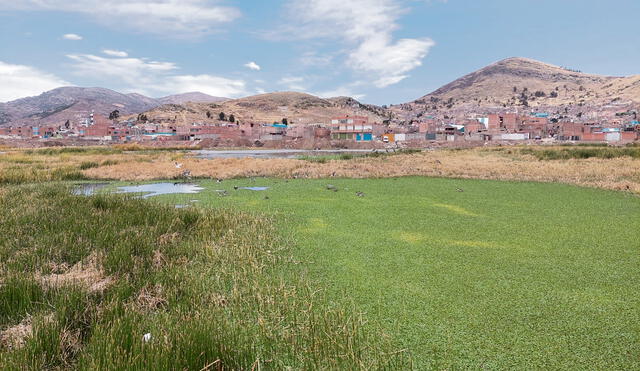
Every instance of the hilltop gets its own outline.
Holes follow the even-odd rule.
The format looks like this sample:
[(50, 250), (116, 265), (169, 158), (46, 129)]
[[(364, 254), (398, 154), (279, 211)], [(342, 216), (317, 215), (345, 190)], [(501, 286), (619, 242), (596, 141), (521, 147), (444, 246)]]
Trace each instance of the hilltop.
[(604, 76), (584, 73), (525, 58), (510, 58), (495, 63), (460, 78), (414, 101), (401, 105), (404, 111), (425, 112), (454, 112), (479, 111), (495, 108), (560, 107), (572, 105), (584, 105), (598, 107), (614, 104), (620, 105), (640, 103), (640, 75), (625, 77)]
[(0, 125), (32, 125), (63, 124), (66, 120), (79, 121), (84, 119), (92, 112), (105, 116), (109, 115), (112, 111), (117, 110), (123, 115), (137, 114), (168, 103), (177, 104), (183, 104), (187, 102), (218, 102), (226, 100), (226, 98), (215, 97), (197, 92), (173, 95), (157, 99), (151, 98), (137, 93), (125, 94), (108, 89), (96, 87), (91, 88), (79, 87), (60, 87), (33, 97), (27, 97), (5, 103), (0, 103)]
[(368, 116), (371, 120), (380, 122), (388, 119), (386, 110), (377, 106), (363, 104), (352, 98), (342, 97), (324, 99), (309, 94), (294, 92), (279, 92), (252, 96), (243, 98), (208, 104), (202, 103), (170, 104), (160, 106), (144, 113), (150, 121), (173, 121), (179, 125), (183, 125), (195, 122), (205, 122), (215, 120), (222, 111), (226, 116), (233, 115), (238, 120), (242, 121), (265, 122), (280, 122), (284, 117), (291, 123), (308, 124), (322, 122), (326, 123), (330, 118), (344, 114)]
[(159, 104), (156, 100), (137, 94), (124, 94), (102, 88), (62, 87), (41, 94), (37, 96), (24, 98), (9, 102), (0, 104), (0, 125), (5, 124), (61, 124), (68, 120), (80, 120), (93, 111), (98, 114), (107, 115), (114, 110), (118, 110), (123, 114), (139, 112), (153, 108)]

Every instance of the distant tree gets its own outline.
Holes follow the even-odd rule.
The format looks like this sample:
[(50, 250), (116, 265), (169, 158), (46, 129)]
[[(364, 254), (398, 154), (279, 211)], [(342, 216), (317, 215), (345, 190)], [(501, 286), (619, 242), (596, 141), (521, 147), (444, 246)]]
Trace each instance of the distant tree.
[(539, 98), (541, 97), (545, 97), (546, 95), (546, 93), (542, 91), (536, 91), (534, 94), (534, 96)]
[(211, 117), (211, 112), (210, 111), (206, 111), (206, 116), (209, 120)]
[(513, 88), (513, 92), (516, 93), (517, 92), (517, 88), (515, 85)]
[(552, 98), (556, 98), (558, 97), (558, 93), (557, 91), (553, 91), (550, 93), (550, 97)]
[(70, 121), (68, 120), (67, 119), (64, 125), (66, 129), (69, 129), (70, 127)]
[(224, 121), (226, 121), (226, 116), (224, 112), (220, 112), (219, 115), (219, 120)]
[(142, 122), (146, 122), (148, 121), (148, 117), (144, 114), (143, 115), (142, 113), (137, 116), (137, 121)]
[(282, 122), (283, 125), (287, 125), (288, 127), (288, 120), (287, 118), (283, 118), (281, 122)]
[(234, 115), (232, 114), (231, 114), (228, 119), (229, 122), (234, 123), (235, 123), (236, 120)]
[(109, 115), (109, 119), (112, 120), (116, 120), (120, 117), (120, 113), (119, 110), (113, 110)]

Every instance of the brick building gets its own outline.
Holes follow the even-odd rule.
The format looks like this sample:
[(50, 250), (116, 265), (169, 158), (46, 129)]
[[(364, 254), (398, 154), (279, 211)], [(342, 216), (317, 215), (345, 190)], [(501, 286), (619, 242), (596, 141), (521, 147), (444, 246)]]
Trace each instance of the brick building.
[(348, 115), (344, 116), (332, 118), (330, 127), (331, 131), (331, 138), (335, 140), (347, 140), (359, 142), (362, 141), (372, 141), (374, 136), (373, 133), (373, 125), (368, 122), (368, 118), (365, 116), (351, 116)]

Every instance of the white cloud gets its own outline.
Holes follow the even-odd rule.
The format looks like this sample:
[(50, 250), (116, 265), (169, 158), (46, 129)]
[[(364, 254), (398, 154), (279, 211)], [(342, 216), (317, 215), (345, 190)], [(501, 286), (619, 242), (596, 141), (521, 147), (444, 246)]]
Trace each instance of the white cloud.
[(143, 89), (149, 84), (155, 81), (161, 76), (178, 68), (174, 63), (168, 62), (149, 61), (145, 59), (135, 58), (110, 58), (87, 54), (71, 54), (66, 56), (74, 61), (73, 68), (73, 72), (78, 75), (93, 78), (108, 78), (109, 81), (120, 80), (131, 86), (139, 86)]
[(373, 77), (372, 82), (378, 87), (384, 87), (397, 83), (407, 77), (408, 72), (421, 65), (429, 50), (435, 43), (429, 38), (393, 40), (393, 33), (398, 27), (397, 21), (404, 12), (398, 0), (289, 0), (290, 18), (299, 20), (287, 34), (300, 38), (330, 38), (342, 40), (351, 49), (347, 54), (347, 65), (354, 70)]
[(78, 41), (83, 39), (83, 37), (77, 34), (70, 33), (68, 34), (64, 34), (62, 37), (67, 40)]
[(110, 58), (87, 54), (72, 54), (67, 56), (73, 61), (73, 70), (75, 74), (94, 79), (99, 83), (107, 83), (112, 86), (118, 83), (124, 86), (127, 91), (140, 93), (153, 96), (177, 94), (197, 91), (214, 96), (233, 98), (246, 95), (246, 85), (244, 81), (206, 74), (196, 75), (181, 75), (175, 73), (179, 69), (176, 63), (152, 61), (146, 59), (129, 57), (125, 58), (120, 57)]
[(302, 91), (306, 90), (305, 81), (306, 80), (302, 77), (296, 77), (292, 76), (288, 77), (285, 77), (281, 78), (277, 83), (286, 87), (286, 89), (291, 90)]
[(69, 83), (55, 76), (38, 70), (29, 66), (8, 64), (0, 61), (0, 97), (0, 102), (5, 102), (24, 97), (37, 95), (41, 93), (58, 87), (70, 85)]
[(238, 8), (219, 5), (221, 0), (85, 0), (79, 1), (57, 0), (0, 0), (0, 10), (36, 10), (80, 13), (93, 17), (98, 21), (115, 26), (123, 26), (147, 33), (152, 33), (174, 37), (195, 37), (220, 30), (220, 26), (236, 20), (240, 15)]
[(235, 80), (217, 76), (204, 74), (206, 75), (183, 75), (171, 76), (152, 87), (153, 91), (170, 95), (197, 91), (213, 96), (229, 98), (235, 98), (247, 95), (245, 82), (241, 80)]
[(103, 52), (106, 55), (116, 57), (128, 57), (128, 53), (127, 52), (109, 49), (104, 49)]
[(363, 94), (356, 93), (348, 87), (340, 87), (330, 90), (323, 91), (316, 93), (312, 94), (322, 98), (345, 97), (350, 97), (358, 100), (363, 98), (366, 96)]
[(256, 63), (252, 61), (253, 62), (249, 62), (245, 64), (244, 63), (244, 67), (248, 68), (255, 71), (259, 71), (261, 70), (261, 66), (260, 66)]
[(378, 87), (384, 87), (395, 84), (408, 77), (407, 73), (412, 70), (422, 65), (422, 61), (427, 54), (429, 49), (435, 44), (431, 39), (401, 39), (394, 43), (391, 40), (390, 35), (378, 35), (364, 41), (356, 50), (349, 55), (349, 62), (355, 69), (367, 72), (375, 73), (379, 78), (373, 82)]

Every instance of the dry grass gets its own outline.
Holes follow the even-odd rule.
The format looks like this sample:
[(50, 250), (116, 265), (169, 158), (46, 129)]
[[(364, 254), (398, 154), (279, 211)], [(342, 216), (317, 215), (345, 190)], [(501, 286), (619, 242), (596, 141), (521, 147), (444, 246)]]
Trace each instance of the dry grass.
[(32, 326), (32, 321), (30, 316), (28, 316), (18, 324), (14, 326), (9, 327), (3, 331), (0, 331), (0, 348), (13, 349), (19, 349), (23, 347), (25, 343), (27, 338), (31, 336), (33, 331)]
[[(10, 326), (0, 332), (0, 349), (14, 350), (23, 348), (29, 338), (33, 336), (35, 324), (54, 324), (55, 319), (53, 314), (48, 314), (46, 315), (34, 318), (30, 315), (28, 315), (19, 323), (13, 326)], [(71, 334), (65, 333), (63, 336), (69, 337), (70, 341), (72, 337)]]
[(58, 267), (58, 269), (64, 273), (55, 273), (38, 277), (40, 282), (45, 288), (58, 288), (71, 285), (75, 285), (87, 290), (89, 292), (102, 292), (115, 281), (110, 277), (105, 276), (104, 270), (99, 262), (98, 254), (94, 252), (86, 259), (79, 262), (69, 269), (65, 269), (65, 267)]
[[(640, 159), (627, 157), (607, 159), (599, 158), (556, 160), (552, 161), (539, 160), (533, 155), (517, 150), (498, 150), (483, 148), (458, 150), (442, 150), (376, 158), (355, 158), (351, 160), (329, 160), (324, 163), (291, 159), (218, 159), (212, 160), (192, 158), (179, 151), (159, 151), (124, 153), (80, 153), (44, 154), (13, 151), (0, 156), (0, 179), (9, 176), (17, 170), (36, 173), (40, 179), (43, 173), (53, 174), (57, 171), (64, 176), (69, 172), (91, 179), (104, 180), (141, 181), (180, 178), (183, 171), (187, 168), (195, 178), (219, 178), (226, 179), (240, 177), (322, 178), (327, 177), (376, 178), (420, 175), (425, 176), (548, 182), (558, 182), (616, 190), (624, 190), (640, 193)], [(174, 166), (175, 160), (184, 164), (180, 170)], [(98, 166), (82, 167), (86, 163), (94, 163)]]
[(88, 178), (138, 181), (177, 178), (184, 169), (189, 169), (193, 177), (222, 178), (261, 176), (291, 178), (295, 177), (302, 178), (346, 177), (354, 178), (411, 176), (415, 175), (443, 177), (551, 182), (558, 182), (616, 190), (626, 190), (640, 193), (640, 159), (632, 159), (627, 157), (610, 159), (576, 159), (552, 161), (541, 161), (530, 155), (489, 151), (482, 149), (471, 149), (467, 150), (446, 150), (376, 158), (365, 158), (349, 160), (336, 160), (320, 163), (289, 159), (224, 159), (212, 160), (189, 158), (180, 159), (184, 165), (182, 169), (176, 169), (171, 154), (163, 154), (156, 156), (152, 162), (138, 162), (135, 158), (123, 159), (116, 165), (90, 169), (83, 172)]

